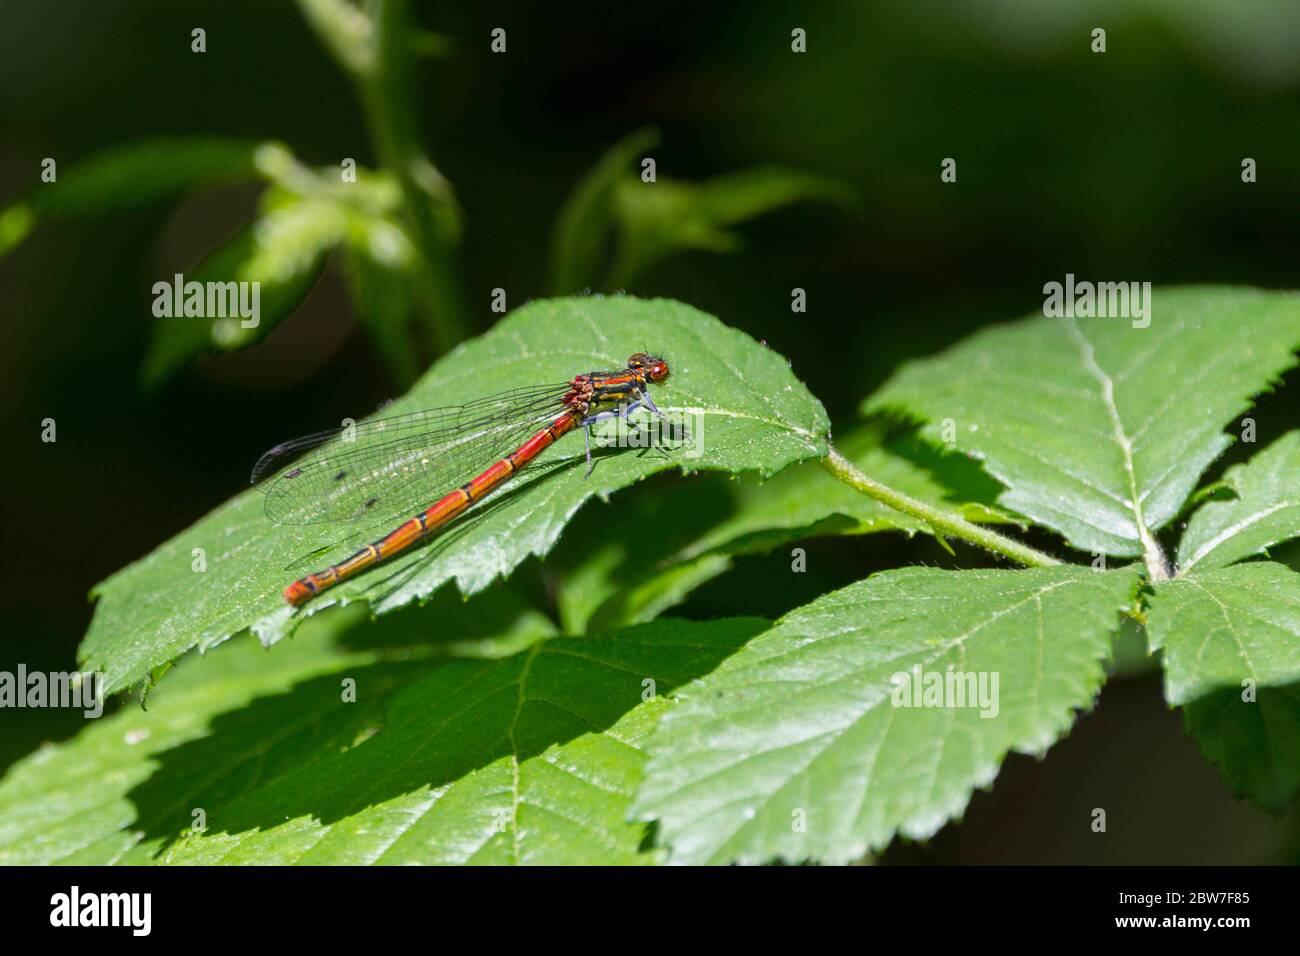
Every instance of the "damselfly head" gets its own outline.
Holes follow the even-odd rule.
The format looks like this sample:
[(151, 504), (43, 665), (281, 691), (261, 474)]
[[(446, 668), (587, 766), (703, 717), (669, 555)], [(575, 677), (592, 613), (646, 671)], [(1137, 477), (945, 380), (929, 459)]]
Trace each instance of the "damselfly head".
[(660, 382), (667, 378), (669, 373), (668, 365), (663, 359), (645, 352), (639, 352), (631, 356), (628, 360), (628, 368), (642, 371), (649, 380), (655, 382)]

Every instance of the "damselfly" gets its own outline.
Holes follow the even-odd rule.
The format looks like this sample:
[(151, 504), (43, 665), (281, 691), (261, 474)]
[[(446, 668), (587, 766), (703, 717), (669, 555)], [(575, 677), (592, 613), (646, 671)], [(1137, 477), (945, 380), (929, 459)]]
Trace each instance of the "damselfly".
[(295, 581), (283, 590), (286, 600), (297, 607), (324, 590), (407, 549), (444, 526), (501, 485), (567, 432), (583, 427), (589, 476), (592, 470), (591, 427), (601, 421), (628, 416), (639, 407), (661, 415), (649, 393), (648, 384), (661, 382), (670, 374), (665, 360), (646, 353), (635, 353), (621, 371), (584, 373), (558, 384), (515, 388), (465, 405), (428, 410), (346, 426), (279, 444), (260, 457), (251, 479), (265, 491), (265, 514), (280, 525), (365, 521), (412, 511), (433, 492), (446, 492), (435, 503), (339, 563)]

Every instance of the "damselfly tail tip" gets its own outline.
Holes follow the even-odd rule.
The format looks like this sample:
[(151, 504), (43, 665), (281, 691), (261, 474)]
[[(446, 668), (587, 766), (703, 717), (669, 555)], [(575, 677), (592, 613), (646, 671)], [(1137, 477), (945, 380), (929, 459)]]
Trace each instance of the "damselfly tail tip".
[(314, 596), (315, 592), (304, 578), (294, 582), (286, 587), (283, 592), (286, 601), (295, 607), (300, 606)]

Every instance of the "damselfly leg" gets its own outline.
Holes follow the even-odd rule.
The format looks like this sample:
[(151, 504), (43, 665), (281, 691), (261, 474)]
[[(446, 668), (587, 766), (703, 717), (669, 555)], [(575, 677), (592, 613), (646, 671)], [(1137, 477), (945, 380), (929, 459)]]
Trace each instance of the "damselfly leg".
[(630, 415), (639, 408), (643, 407), (661, 418), (665, 418), (647, 391), (641, 391), (636, 399), (617, 408), (585, 417), (578, 424), (583, 428), (586, 456), (588, 467), (584, 477), (589, 479), (594, 470), (595, 464), (591, 451), (591, 427), (601, 422), (621, 418), (628, 428), (640, 431), (646, 426), (631, 420)]

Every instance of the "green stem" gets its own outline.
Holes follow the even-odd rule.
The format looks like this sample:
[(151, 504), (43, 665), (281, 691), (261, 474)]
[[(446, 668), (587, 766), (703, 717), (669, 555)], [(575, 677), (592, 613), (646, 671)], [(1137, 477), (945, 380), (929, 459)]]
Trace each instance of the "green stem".
[(390, 172), (401, 191), (405, 216), (424, 267), (418, 272), (426, 321), (437, 352), (445, 352), (468, 336), (469, 328), (457, 268), (460, 216), (451, 186), (424, 154), (413, 96), (412, 67), (416, 33), (406, 0), (369, 0), (365, 13), (344, 0), (298, 0), (307, 20), (357, 83), (371, 138), (380, 164)]
[(830, 452), (822, 461), (823, 466), (841, 481), (888, 506), (925, 522), (939, 538), (948, 536), (960, 539), (990, 552), (1007, 558), (1027, 567), (1049, 567), (1061, 564), (1060, 560), (992, 530), (973, 523), (952, 512), (928, 504), (887, 486), (867, 476), (832, 446)]
[(304, 18), (335, 57), (350, 73), (358, 74), (372, 68), (374, 55), (373, 24), (365, 14), (346, 0), (297, 0)]
[(406, 0), (374, 0), (372, 5), (377, 34), (376, 68), (361, 83), (369, 125), (380, 162), (393, 173), (401, 190), (416, 242), (426, 266), (422, 276), (431, 327), (438, 351), (447, 351), (469, 335), (456, 267), (460, 217), (451, 187), (425, 155), (419, 140), (416, 108), (412, 99), (412, 48), (409, 41), (415, 32)]

